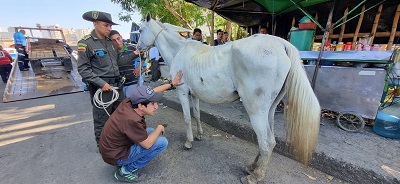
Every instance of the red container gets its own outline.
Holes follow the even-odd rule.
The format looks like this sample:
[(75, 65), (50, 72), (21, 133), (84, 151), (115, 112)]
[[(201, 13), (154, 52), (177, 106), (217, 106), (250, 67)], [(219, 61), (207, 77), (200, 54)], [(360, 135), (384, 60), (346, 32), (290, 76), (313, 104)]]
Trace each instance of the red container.
[(308, 23), (299, 23), (299, 29), (302, 30), (311, 30), (309, 29), (315, 30), (317, 25), (315, 23), (311, 22), (306, 22)]
[(345, 52), (346, 51), (352, 50), (352, 42), (347, 42), (344, 48)]

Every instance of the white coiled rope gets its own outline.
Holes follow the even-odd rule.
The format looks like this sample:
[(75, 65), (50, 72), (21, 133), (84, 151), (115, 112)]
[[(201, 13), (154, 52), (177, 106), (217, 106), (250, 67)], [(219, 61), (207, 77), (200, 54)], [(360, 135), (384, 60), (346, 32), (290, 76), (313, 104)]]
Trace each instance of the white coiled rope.
[[(98, 89), (95, 93), (93, 97), (93, 104), (98, 108), (103, 108), (106, 112), (109, 117), (110, 115), (107, 110), (107, 108), (111, 105), (117, 100), (118, 100), (119, 96), (119, 92), (117, 91), (118, 87), (112, 87), (112, 92), (113, 94), (111, 100), (107, 102), (104, 102), (102, 96), (103, 98), (103, 93), (102, 89)], [(142, 65), (140, 60), (139, 65), (139, 79), (140, 81), (141, 73), (141, 69)], [(141, 58), (141, 54), (139, 52), (139, 58)], [(139, 84), (139, 81), (138, 82)]]
[(98, 89), (95, 93), (93, 97), (93, 104), (98, 108), (103, 108), (106, 112), (109, 117), (110, 115), (107, 110), (107, 108), (111, 105), (117, 100), (118, 100), (119, 96), (119, 92), (117, 91), (118, 87), (112, 87), (112, 93), (113, 93), (112, 97), (110, 101), (106, 102), (103, 101), (103, 93), (102, 89)]

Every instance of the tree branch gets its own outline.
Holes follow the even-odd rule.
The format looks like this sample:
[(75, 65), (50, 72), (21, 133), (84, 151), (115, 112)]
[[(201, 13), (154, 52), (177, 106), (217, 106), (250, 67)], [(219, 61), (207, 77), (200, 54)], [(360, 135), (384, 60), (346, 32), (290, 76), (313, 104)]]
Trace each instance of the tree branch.
[(182, 24), (185, 27), (192, 30), (193, 29), (190, 25), (179, 13), (174, 10), (176, 9), (173, 9), (169, 3), (169, 1), (168, 0), (164, 0), (165, 4), (165, 6), (169, 11), (170, 12), (172, 13), (174, 17), (178, 19)]

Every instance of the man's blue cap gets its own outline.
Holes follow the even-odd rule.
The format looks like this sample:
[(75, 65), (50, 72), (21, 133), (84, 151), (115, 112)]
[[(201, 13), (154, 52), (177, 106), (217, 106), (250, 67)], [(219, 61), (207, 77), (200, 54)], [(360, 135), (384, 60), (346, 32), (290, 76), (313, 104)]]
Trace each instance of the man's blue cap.
[(154, 90), (149, 87), (145, 86), (138, 86), (138, 87), (131, 91), (130, 95), (129, 93), (129, 98), (131, 99), (131, 103), (134, 104), (138, 104), (142, 102), (148, 101), (149, 102), (157, 102), (162, 99), (163, 95), (162, 93), (155, 92)]

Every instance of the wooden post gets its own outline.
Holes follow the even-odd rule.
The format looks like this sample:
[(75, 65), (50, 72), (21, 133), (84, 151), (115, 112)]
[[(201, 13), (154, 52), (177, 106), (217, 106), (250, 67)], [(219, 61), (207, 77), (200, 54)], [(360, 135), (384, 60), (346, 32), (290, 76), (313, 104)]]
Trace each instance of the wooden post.
[[(329, 24), (330, 24), (329, 29), (329, 31), (327, 35), (326, 40), (327, 40), (326, 43), (332, 43), (331, 40), (330, 34), (331, 36), (333, 33), (333, 31), (332, 18), (331, 21)], [(323, 45), (320, 46), (323, 48)]]
[(295, 17), (293, 17), (292, 22), (291, 28), (292, 27), (296, 26), (295, 25)]
[(400, 4), (397, 6), (397, 10), (393, 20), (392, 28), (388, 44), (387, 49), (387, 50), (391, 50), (393, 43), (397, 27), (399, 21), (400, 11)]
[(376, 14), (372, 29), (371, 34), (372, 37), (370, 45), (371, 44), (373, 44), (373, 42), (375, 35), (379, 22), (380, 17), (383, 7), (383, 5), (380, 5)]
[(215, 45), (213, 44), (214, 42), (214, 25), (215, 21), (214, 18), (214, 12), (215, 11), (211, 10), (211, 26), (210, 41), (210, 45)]
[(352, 48), (356, 48), (355, 47), (357, 40), (360, 28), (363, 20), (365, 8), (365, 5), (363, 5), (361, 12), (362, 12), (359, 18), (359, 19), (354, 35), (352, 44)]
[[(311, 46), (309, 50), (313, 51), (313, 47), (315, 38), (315, 33), (316, 33), (315, 31), (312, 39)], [(317, 12), (314, 18), (317, 22), (318, 20), (318, 14)]]
[(275, 35), (276, 31), (276, 27), (277, 25), (276, 18), (274, 22), (273, 34), (271, 35)]
[[(338, 41), (338, 42), (342, 42), (343, 36), (345, 29), (345, 24), (343, 24), (341, 27), (340, 35)], [(345, 10), (344, 15), (343, 22), (345, 22), (347, 19), (347, 15), (346, 15), (348, 12), (348, 6)]]

